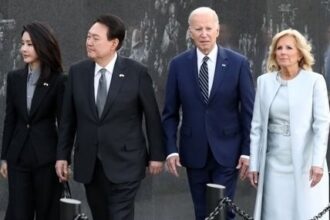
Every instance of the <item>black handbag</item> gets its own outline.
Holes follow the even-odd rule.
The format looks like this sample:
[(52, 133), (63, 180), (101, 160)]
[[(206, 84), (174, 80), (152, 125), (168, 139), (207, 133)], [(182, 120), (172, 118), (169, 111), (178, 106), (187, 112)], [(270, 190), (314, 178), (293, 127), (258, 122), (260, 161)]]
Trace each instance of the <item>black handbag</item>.
[(67, 181), (62, 183), (63, 190), (62, 193), (62, 197), (60, 200), (60, 220), (88, 220), (88, 217), (83, 213), (81, 213), (81, 201), (79, 200), (73, 199), (71, 193), (69, 184)]

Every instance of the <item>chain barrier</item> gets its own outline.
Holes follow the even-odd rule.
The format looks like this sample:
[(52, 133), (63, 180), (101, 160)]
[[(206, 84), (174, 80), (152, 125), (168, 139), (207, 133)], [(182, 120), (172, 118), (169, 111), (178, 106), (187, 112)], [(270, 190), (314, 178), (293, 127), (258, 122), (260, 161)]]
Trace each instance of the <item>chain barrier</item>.
[[(240, 216), (245, 220), (253, 220), (253, 217), (250, 217), (248, 213), (243, 210), (233, 202), (230, 198), (226, 197), (222, 199), (221, 199), (215, 209), (210, 213), (208, 217), (205, 218), (205, 220), (213, 220), (221, 211), (226, 206), (236, 213), (236, 214)], [(322, 218), (329, 210), (330, 212), (330, 205), (329, 203), (327, 207), (326, 207), (320, 212), (317, 215), (310, 219), (308, 220), (318, 220)]]
[(240, 216), (245, 220), (253, 220), (253, 217), (250, 217), (249, 214), (248, 214), (238, 206), (230, 199), (227, 197), (226, 196), (226, 201), (225, 201), (227, 206), (233, 211)]
[(251, 217), (244, 211), (235, 204), (230, 198), (226, 197), (222, 199), (221, 199), (217, 206), (209, 215), (205, 220), (213, 220), (221, 211), (226, 205), (231, 209), (237, 214), (242, 217), (246, 220), (253, 220), (253, 218)]
[(215, 209), (211, 212), (207, 218), (204, 219), (207, 220), (213, 220), (219, 213), (220, 215), (221, 210), (224, 208), (225, 204), (225, 202), (228, 197), (224, 197), (226, 198), (221, 199)]
[(88, 220), (88, 218), (86, 214), (82, 213), (80, 214), (79, 214), (72, 220)]
[(316, 220), (321, 219), (322, 216), (327, 213), (330, 209), (330, 203), (328, 206), (324, 208), (324, 209), (311, 219), (309, 220)]

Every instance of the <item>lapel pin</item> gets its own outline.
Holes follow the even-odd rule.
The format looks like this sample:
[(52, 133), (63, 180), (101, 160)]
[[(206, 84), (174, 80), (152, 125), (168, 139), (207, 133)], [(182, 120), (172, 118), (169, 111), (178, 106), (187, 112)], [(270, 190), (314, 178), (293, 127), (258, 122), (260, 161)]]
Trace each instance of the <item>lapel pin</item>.
[(120, 79), (121, 78), (125, 77), (125, 75), (123, 74), (119, 74)]
[(44, 86), (48, 87), (50, 85), (48, 83), (44, 82), (43, 85)]
[(222, 67), (226, 67), (226, 64), (222, 64)]

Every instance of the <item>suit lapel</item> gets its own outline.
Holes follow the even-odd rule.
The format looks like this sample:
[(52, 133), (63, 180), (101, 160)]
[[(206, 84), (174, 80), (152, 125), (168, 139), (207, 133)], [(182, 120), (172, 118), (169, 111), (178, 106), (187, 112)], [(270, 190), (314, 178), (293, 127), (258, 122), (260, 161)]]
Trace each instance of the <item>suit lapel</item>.
[(227, 73), (227, 71), (229, 67), (228, 58), (227, 60), (227, 55), (224, 49), (220, 47), (218, 47), (217, 63), (216, 64), (215, 70), (213, 83), (209, 99), (209, 103), (213, 100), (216, 93), (216, 91), (220, 86), (223, 81), (224, 77)]
[(54, 79), (56, 77), (52, 76), (48, 81), (49, 82), (41, 82), (41, 84), (36, 86), (33, 96), (31, 104), (31, 107), (29, 116), (32, 117), (34, 117), (33, 116), (40, 105), (40, 104), (47, 93), (53, 85)]
[(270, 85), (267, 85), (265, 89), (267, 89), (267, 92), (264, 93), (266, 98), (263, 99), (266, 100), (265, 105), (266, 110), (265, 112), (269, 113), (270, 107), (281, 85), (277, 80), (276, 77), (276, 73), (266, 73), (269, 74), (274, 74), (271, 76), (272, 78)]
[(109, 110), (115, 99), (118, 94), (119, 91), (127, 77), (127, 73), (125, 73), (124, 69), (125, 65), (124, 63), (124, 59), (119, 56), (118, 56), (116, 61), (112, 75), (111, 82), (108, 93), (107, 98), (103, 112), (101, 118), (101, 120), (108, 114)]
[[(310, 89), (311, 87), (309, 86), (311, 82), (310, 78), (305, 78), (305, 76), (309, 74), (305, 70), (301, 69), (299, 74), (293, 79), (288, 81), (288, 91), (289, 103), (290, 115), (293, 115), (290, 119), (290, 124), (299, 124), (300, 116), (306, 109), (305, 106), (307, 105), (305, 104), (309, 102), (309, 94), (313, 94), (313, 93)], [(301, 103), (305, 103), (302, 106)]]
[(28, 118), (27, 101), (27, 68), (25, 68), (19, 75), (19, 79), (17, 83), (17, 86), (19, 94), (23, 94), (17, 96), (19, 99), (20, 105), (22, 109), (23, 114), (27, 120)]
[[(197, 52), (195, 48), (188, 57), (189, 61), (188, 60), (189, 65), (187, 65), (187, 72), (190, 73), (191, 71), (193, 78), (193, 86), (195, 89), (197, 97), (199, 97), (200, 101), (205, 105), (206, 105), (203, 99), (201, 91), (199, 84), (199, 77), (197, 61)], [(189, 69), (190, 68), (192, 69)]]
[(87, 95), (89, 102), (89, 106), (90, 106), (93, 117), (98, 120), (98, 114), (95, 99), (95, 90), (94, 86), (95, 70), (95, 63), (92, 61), (90, 61), (90, 62), (86, 69), (85, 68), (86, 74), (86, 79), (85, 81), (88, 94)]

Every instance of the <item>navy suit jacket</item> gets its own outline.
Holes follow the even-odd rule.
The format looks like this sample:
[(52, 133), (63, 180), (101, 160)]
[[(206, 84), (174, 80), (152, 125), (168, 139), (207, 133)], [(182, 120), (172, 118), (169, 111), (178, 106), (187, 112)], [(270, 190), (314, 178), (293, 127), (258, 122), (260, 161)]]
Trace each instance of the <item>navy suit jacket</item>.
[[(197, 54), (195, 49), (184, 52), (173, 59), (170, 64), (166, 91), (165, 106), (163, 112), (163, 124), (165, 136), (167, 155), (172, 153), (179, 152), (182, 165), (191, 168), (202, 168), (206, 164), (209, 146), (218, 163), (226, 167), (236, 167), (240, 154), (249, 155), (250, 138), (249, 138), (255, 91), (248, 61), (245, 57), (237, 53), (219, 46), (216, 65), (213, 85), (211, 91), (208, 104), (203, 102), (198, 80)], [(181, 120), (180, 134), (180, 148), (177, 147), (177, 132)]]

